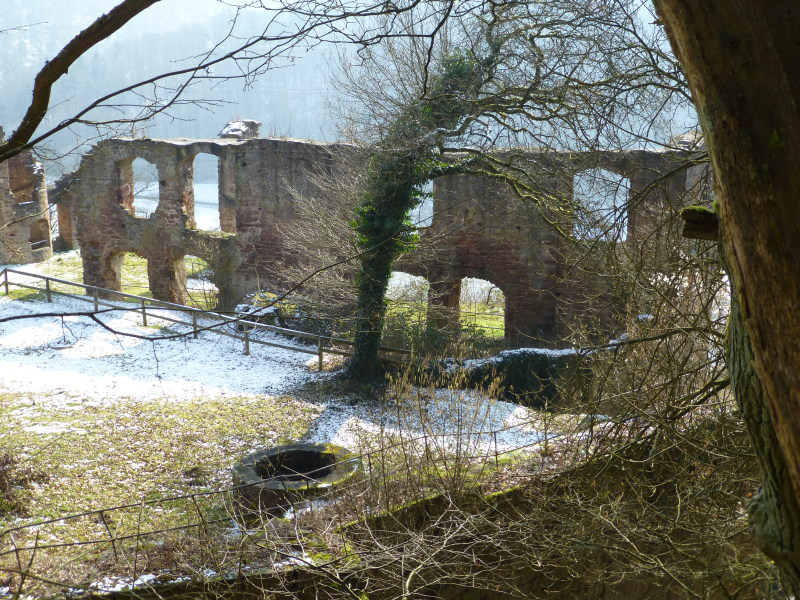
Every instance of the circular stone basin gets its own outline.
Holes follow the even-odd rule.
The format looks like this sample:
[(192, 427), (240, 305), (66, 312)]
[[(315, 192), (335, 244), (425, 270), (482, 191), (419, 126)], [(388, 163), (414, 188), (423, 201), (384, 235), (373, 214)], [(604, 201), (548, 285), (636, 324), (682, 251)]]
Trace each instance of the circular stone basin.
[(275, 514), (281, 513), (294, 504), (317, 496), (351, 477), (359, 469), (360, 462), (357, 457), (344, 448), (330, 444), (307, 443), (280, 446), (253, 452), (237, 462), (233, 468), (234, 492), (242, 508)]

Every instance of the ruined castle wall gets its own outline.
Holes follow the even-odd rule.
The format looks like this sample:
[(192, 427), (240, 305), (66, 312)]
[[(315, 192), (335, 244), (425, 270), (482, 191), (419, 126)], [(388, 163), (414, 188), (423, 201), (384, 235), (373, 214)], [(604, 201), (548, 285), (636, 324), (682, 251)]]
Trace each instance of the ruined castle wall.
[[(550, 337), (554, 334), (555, 314), (554, 287), (557, 283), (560, 269), (558, 256), (559, 238), (554, 228), (547, 225), (534, 202), (520, 202), (503, 183), (473, 176), (451, 176), (436, 180), (434, 188), (434, 217), (428, 236), (434, 238), (448, 231), (428, 265), (432, 304), (440, 303), (438, 296), (450, 299), (451, 309), (462, 278), (469, 277), (488, 280), (502, 290), (506, 300), (506, 331), (509, 336), (527, 335)], [(453, 311), (452, 317), (457, 319), (457, 312)]]
[[(252, 138), (201, 140), (110, 140), (99, 144), (67, 185), (63, 185), (62, 232), (65, 242), (77, 240), (83, 254), (85, 283), (120, 290), (120, 266), (124, 252), (134, 252), (146, 258), (154, 297), (180, 303), (187, 299), (184, 255), (196, 255), (208, 261), (219, 295), (220, 309), (231, 309), (245, 294), (258, 288), (281, 289), (289, 282), (280, 273), (307, 260), (286, 237), (286, 225), (295, 220), (295, 194), (325, 196), (326, 190), (319, 190), (313, 173), (335, 173), (339, 159), (352, 151), (342, 145), (293, 140)], [(434, 184), (434, 215), (431, 226), (422, 231), (418, 250), (402, 258), (396, 269), (426, 277), (430, 283), (431, 318), (443, 326), (457, 322), (462, 277), (486, 279), (501, 289), (506, 297), (506, 336), (522, 343), (557, 339), (578, 322), (590, 317), (611, 321), (624, 303), (599, 270), (583, 269), (586, 247), (568, 245), (562, 234), (572, 232), (571, 204), (575, 174), (590, 168), (602, 168), (629, 178), (628, 239), (618, 248), (608, 242), (609, 249), (637, 253), (658, 251), (669, 242), (660, 227), (680, 206), (687, 184), (684, 172), (670, 174), (684, 153), (632, 151), (583, 154), (549, 152), (526, 154), (523, 158), (533, 194), (522, 200), (504, 183), (483, 177), (460, 175), (438, 178)], [(193, 161), (199, 152), (218, 156), (220, 231), (198, 231), (194, 214)], [(159, 200), (157, 209), (147, 218), (136, 217), (132, 165), (134, 158), (145, 158), (158, 170)], [(552, 202), (564, 204), (557, 210), (539, 210)]]
[[(680, 208), (688, 203), (685, 171), (678, 168), (686, 159), (686, 153), (673, 151), (661, 152), (635, 150), (622, 152), (604, 152), (591, 157), (590, 167), (609, 171), (627, 179), (629, 190), (625, 209), (627, 225), (626, 239), (620, 240), (611, 235), (606, 239), (586, 239), (583, 244), (568, 244), (563, 247), (563, 276), (559, 284), (560, 302), (557, 308), (557, 320), (563, 337), (574, 331), (594, 332), (601, 337), (624, 328), (629, 303), (641, 303), (630, 294), (641, 293), (641, 287), (633, 284), (635, 277), (648, 278), (648, 270), (655, 265), (664, 265), (664, 259), (672, 253), (680, 238), (677, 227)], [(623, 268), (636, 270), (639, 274), (621, 272)]]
[[(60, 178), (48, 189), (49, 203), (56, 207), (58, 223), (58, 235), (54, 242), (54, 249), (60, 251), (77, 249), (79, 246), (77, 234), (77, 219), (74, 207), (76, 202), (73, 186), (77, 178), (77, 173), (66, 173)], [(88, 155), (83, 155), (82, 159), (87, 161)]]
[[(520, 198), (504, 183), (486, 178), (462, 175), (442, 177), (434, 182), (433, 226), (423, 231), (418, 251), (401, 259), (398, 269), (427, 278), (430, 283), (429, 304), (440, 326), (457, 322), (461, 278), (472, 277), (487, 280), (501, 289), (505, 297), (505, 336), (520, 343), (534, 344), (542, 340), (556, 340), (588, 324), (609, 331), (619, 326), (626, 302), (624, 291), (614, 286), (613, 278), (606, 271), (606, 253), (628, 252), (632, 263), (652, 260), (673, 250), (675, 217), (687, 201), (685, 171), (675, 170), (686, 154), (679, 152), (630, 151), (582, 154), (549, 152), (524, 156), (524, 167), (529, 176), (527, 198)], [(563, 234), (570, 235), (574, 227), (569, 213), (575, 175), (590, 169), (603, 169), (627, 178), (630, 184), (627, 212), (627, 239), (621, 247), (616, 240), (587, 240), (584, 245), (567, 242)]]
[[(84, 260), (84, 282), (114, 290), (121, 289), (120, 270), (123, 253), (134, 252), (147, 259), (151, 290), (156, 298), (179, 303), (188, 299), (184, 256), (188, 254), (199, 256), (210, 264), (213, 282), (218, 286), (221, 308), (229, 309), (246, 293), (255, 290), (258, 285), (278, 285), (272, 264), (279, 260), (290, 260), (276, 222), (293, 218), (292, 193), (307, 191), (311, 185), (308, 173), (320, 168), (330, 168), (331, 145), (285, 140), (252, 139), (180, 140), (135, 140), (117, 139), (100, 143), (70, 178), (69, 184), (60, 183), (64, 238), (66, 244), (76, 238)], [(198, 231), (194, 212), (193, 161), (199, 152), (218, 156), (219, 198), (221, 231)], [(158, 173), (159, 200), (157, 209), (146, 218), (136, 216), (132, 164), (137, 157), (154, 164)]]
[(52, 256), (53, 251), (50, 233), (49, 209), (44, 167), (33, 158), (32, 153), (24, 152), (0, 164), (0, 234), (0, 263), (9, 264), (20, 264), (43, 261)]
[[(121, 263), (125, 253), (134, 252), (147, 259), (151, 290), (156, 298), (181, 303), (187, 300), (184, 231), (194, 225), (194, 206), (192, 174), (193, 157), (200, 151), (219, 150), (203, 143), (166, 143), (155, 140), (109, 140), (98, 145), (72, 178), (68, 194), (61, 199), (74, 224), (84, 264), (84, 283), (115, 290), (121, 290)], [(136, 216), (132, 162), (141, 157), (156, 166), (158, 177), (159, 204), (153, 214), (146, 218)]]
[(241, 145), (229, 147), (221, 156), (220, 187), (223, 197), (219, 202), (235, 206), (235, 229), (240, 261), (231, 279), (232, 294), (239, 297), (255, 289), (257, 280), (265, 288), (280, 288), (287, 283), (274, 268), (276, 264), (284, 264), (287, 268), (302, 262), (303, 258), (287, 248), (285, 228), (280, 225), (295, 219), (294, 194), (319, 194), (312, 174), (331, 170), (337, 154), (344, 151), (342, 145), (304, 142), (296, 140), (250, 139)]

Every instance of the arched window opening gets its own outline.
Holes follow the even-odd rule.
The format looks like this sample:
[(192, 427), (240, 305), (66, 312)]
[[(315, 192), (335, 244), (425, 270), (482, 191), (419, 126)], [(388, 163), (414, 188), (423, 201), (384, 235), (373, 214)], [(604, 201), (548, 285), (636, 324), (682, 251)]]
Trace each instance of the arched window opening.
[(574, 176), (574, 197), (576, 208), (576, 218), (574, 228), (574, 234), (578, 239), (595, 240), (624, 241), (627, 237), (628, 227), (628, 204), (630, 181), (625, 177), (603, 169), (590, 169)]
[(159, 201), (159, 192), (158, 173), (156, 165), (142, 158), (135, 158), (132, 163), (132, 198), (130, 207), (126, 206), (134, 216), (141, 218), (147, 218), (157, 209)]
[(428, 281), (423, 277), (415, 276), (404, 272), (394, 271), (389, 282), (386, 298), (390, 301), (407, 302), (416, 302), (427, 303), (428, 289)]
[(210, 154), (202, 153), (195, 156), (193, 167), (193, 173), (195, 222), (198, 229), (213, 231), (235, 231), (235, 225), (232, 230), (226, 224), (226, 220), (230, 218), (219, 201), (219, 158)]
[(152, 297), (150, 286), (148, 270), (148, 260), (141, 255), (131, 252), (126, 252), (121, 257), (121, 270), (120, 274), (122, 291), (132, 294), (142, 296)]
[(206, 261), (199, 257), (191, 255), (185, 255), (186, 271), (187, 276), (186, 285), (186, 293), (190, 305), (199, 308), (206, 310), (212, 310), (217, 304), (219, 291), (213, 280), (213, 271)]
[(489, 281), (475, 278), (463, 278), (461, 286), (460, 309), (460, 320), (463, 328), (472, 329), (485, 336), (503, 338), (504, 333), (505, 298), (502, 291)]
[(434, 191), (433, 181), (429, 181), (419, 186), (419, 204), (410, 212), (410, 221), (419, 229), (432, 226), (433, 212), (433, 189)]

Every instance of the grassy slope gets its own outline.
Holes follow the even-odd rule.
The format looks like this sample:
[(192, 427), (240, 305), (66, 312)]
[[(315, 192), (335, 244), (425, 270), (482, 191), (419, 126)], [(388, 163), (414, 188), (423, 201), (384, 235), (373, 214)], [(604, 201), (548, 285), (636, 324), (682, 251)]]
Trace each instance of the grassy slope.
[[(8, 450), (19, 462), (19, 468), (43, 475), (20, 491), (28, 514), (13, 513), (0, 514), (0, 584), (13, 581), (2, 574), (5, 569), (14, 570), (18, 557), (7, 545), (11, 537), (2, 532), (19, 524), (123, 505), (230, 487), (230, 468), (234, 461), (254, 449), (300, 439), (322, 410), (315, 405), (289, 397), (255, 397), (135, 400), (122, 395), (96, 402), (74, 393), (60, 393), (45, 397), (3, 391), (0, 381), (0, 450)], [(12, 532), (14, 547), (109, 538), (109, 530), (117, 537), (141, 531), (179, 526), (187, 522), (196, 522), (200, 510), (206, 519), (228, 515), (227, 496), (218, 494), (202, 498), (157, 503), (152, 507), (108, 511), (106, 519), (94, 515)], [(92, 577), (90, 564), (109, 553), (107, 545), (38, 549), (36, 564), (51, 574), (68, 566), (75, 578)], [(41, 273), (75, 281), (81, 281), (80, 256), (69, 252), (40, 265)], [(127, 255), (123, 271), (123, 290), (140, 295), (147, 280), (146, 261), (134, 255)], [(12, 288), (11, 298), (45, 302), (45, 292)], [(69, 286), (53, 286), (71, 292)]]

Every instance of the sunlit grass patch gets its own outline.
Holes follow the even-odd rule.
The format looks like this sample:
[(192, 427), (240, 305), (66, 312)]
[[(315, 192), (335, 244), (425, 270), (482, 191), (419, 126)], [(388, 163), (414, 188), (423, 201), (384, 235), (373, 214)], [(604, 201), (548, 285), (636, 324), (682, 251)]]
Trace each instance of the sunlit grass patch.
[[(0, 399), (0, 445), (14, 454), (22, 463), (48, 475), (49, 480), (29, 486), (27, 510), (33, 521), (107, 509), (102, 516), (98, 513), (14, 532), (16, 546), (58, 544), (129, 536), (148, 531), (170, 529), (197, 522), (199, 509), (206, 520), (227, 519), (230, 511), (223, 494), (201, 494), (231, 486), (230, 469), (234, 461), (253, 450), (298, 439), (306, 433), (319, 411), (315, 406), (287, 397), (200, 398), (187, 401), (164, 399), (157, 401), (120, 400), (97, 402), (62, 393), (42, 398), (27, 394), (4, 394)], [(53, 560), (99, 560), (108, 547), (41, 548), (39, 561), (52, 553)], [(0, 531), (19, 524), (11, 514), (0, 519)], [(114, 507), (148, 501), (154, 504), (115, 511)], [(166, 501), (162, 499), (200, 493), (201, 497)]]
[(504, 328), (505, 324), (504, 313), (495, 306), (488, 306), (484, 304), (475, 304), (471, 305), (462, 305), (461, 309), (460, 320), (462, 327), (473, 328), (485, 336), (494, 338), (499, 337), (504, 337)]
[(152, 297), (149, 287), (149, 280), (147, 268), (148, 260), (133, 253), (127, 253), (124, 258), (121, 273), (121, 281), (122, 291), (141, 296)]
[[(14, 453), (50, 475), (50, 480), (31, 486), (30, 512), (40, 519), (79, 515), (73, 518), (13, 532), (15, 548), (37, 547), (32, 574), (78, 587), (88, 583), (148, 574), (163, 582), (187, 575), (196, 576), (269, 566), (276, 547), (301, 548), (312, 556), (335, 557), (342, 540), (331, 524), (351, 521), (376, 508), (386, 509), (441, 489), (456, 489), (482, 484), (484, 477), (502, 471), (511, 460), (465, 444), (439, 443), (441, 434), (480, 432), (492, 426), (486, 418), (495, 401), (485, 405), (454, 390), (454, 400), (465, 406), (460, 411), (442, 404), (433, 390), (416, 390), (407, 382), (396, 382), (387, 390), (365, 388), (326, 378), (298, 387), (292, 397), (270, 398), (252, 396), (183, 400), (165, 398), (150, 402), (122, 397), (115, 400), (90, 401), (77, 394), (53, 394), (43, 398), (30, 393), (0, 397), (0, 444), (12, 444)], [(347, 447), (366, 456), (358, 476), (337, 492), (336, 502), (327, 502), (298, 521), (237, 525), (231, 495), (214, 491), (229, 487), (232, 462), (257, 448), (287, 443), (305, 436), (323, 411), (320, 400), (334, 396), (344, 399), (344, 405), (358, 406), (357, 413), (373, 425), (336, 426), (351, 437)], [(39, 597), (54, 591), (32, 578), (24, 593)], [(0, 557), (0, 571), (14, 568), (16, 551)], [(9, 518), (0, 523), (0, 530), (20, 524)], [(8, 583), (14, 590), (20, 582), (15, 578)], [(33, 551), (19, 551), (24, 560)], [(277, 535), (272, 527), (286, 529)]]
[(78, 251), (70, 251), (68, 252), (56, 253), (51, 259), (39, 265), (39, 271), (43, 274), (62, 279), (78, 282), (83, 282), (83, 266), (81, 256)]
[(9, 293), (7, 297), (10, 300), (18, 300), (30, 302), (46, 301), (46, 292), (31, 289), (9, 286)]
[[(149, 298), (153, 297), (149, 289), (148, 260), (134, 253), (125, 253), (121, 270), (121, 287), (123, 292)], [(55, 254), (52, 259), (36, 265), (37, 270), (43, 275), (83, 284), (83, 268), (81, 256), (77, 250)], [(212, 309), (216, 303), (216, 291), (201, 289), (188, 289), (189, 304), (204, 309)], [(202, 259), (191, 255), (186, 255), (186, 270), (188, 278), (207, 279), (209, 275), (207, 262)], [(12, 284), (9, 288), (9, 298), (13, 300), (38, 301), (46, 299), (46, 292), (17, 287)], [(87, 295), (84, 289), (51, 281), (50, 287), (51, 291), (77, 295)], [(44, 279), (33, 282), (38, 288), (45, 288)], [(19, 270), (25, 270), (24, 266)]]
[(213, 310), (217, 304), (217, 293), (206, 290), (188, 290), (189, 301), (187, 301), (187, 305), (204, 310)]
[[(33, 495), (30, 513), (40, 515), (60, 515), (183, 493), (198, 486), (207, 489), (230, 485), (228, 466), (239, 456), (254, 449), (302, 437), (316, 413), (316, 408), (289, 398), (276, 399), (267, 397), (251, 398), (143, 401), (132, 400), (101, 403), (63, 395), (54, 396), (54, 406), (49, 406), (50, 398), (18, 398), (2, 407), (4, 424), (1, 430), (6, 444), (11, 444), (22, 457), (52, 474), (52, 482)], [(185, 472), (195, 473), (187, 479)]]

